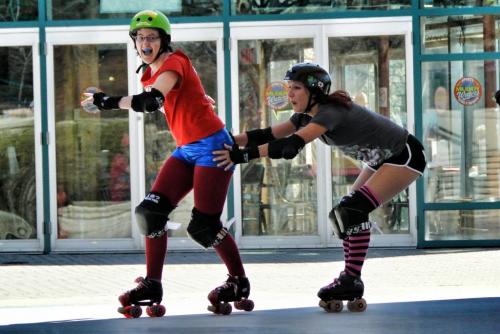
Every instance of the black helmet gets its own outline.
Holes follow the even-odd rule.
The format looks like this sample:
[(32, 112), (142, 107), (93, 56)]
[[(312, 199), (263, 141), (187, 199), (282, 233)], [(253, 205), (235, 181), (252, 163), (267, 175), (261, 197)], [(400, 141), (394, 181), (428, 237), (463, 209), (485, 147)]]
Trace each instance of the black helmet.
[(331, 78), (327, 71), (317, 64), (311, 63), (300, 63), (293, 66), (287, 72), (283, 80), (290, 80), (302, 82), (306, 87), (310, 90), (311, 94), (318, 96), (324, 95), (328, 95), (330, 89), (331, 83)]
[(309, 100), (306, 109), (303, 111), (307, 114), (316, 103), (325, 101), (330, 89), (331, 83), (331, 78), (327, 71), (317, 64), (311, 63), (300, 63), (293, 66), (287, 72), (283, 80), (289, 80), (301, 82), (307, 87), (310, 92)]

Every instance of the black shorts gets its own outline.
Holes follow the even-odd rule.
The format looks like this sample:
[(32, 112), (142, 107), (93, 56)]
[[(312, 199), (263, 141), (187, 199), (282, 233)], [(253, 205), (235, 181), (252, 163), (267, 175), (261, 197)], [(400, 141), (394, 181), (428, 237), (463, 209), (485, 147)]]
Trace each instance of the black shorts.
[(375, 166), (369, 166), (367, 167), (373, 170), (378, 170), (383, 164), (387, 164), (399, 166), (406, 167), (422, 175), (427, 163), (423, 146), (418, 139), (411, 134), (409, 134), (407, 140), (406, 145), (402, 152), (399, 154), (390, 158)]

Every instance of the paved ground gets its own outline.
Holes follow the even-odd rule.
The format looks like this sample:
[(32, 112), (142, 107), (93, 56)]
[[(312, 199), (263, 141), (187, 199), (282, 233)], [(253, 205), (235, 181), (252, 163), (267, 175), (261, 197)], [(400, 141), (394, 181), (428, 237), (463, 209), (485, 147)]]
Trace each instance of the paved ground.
[(134, 286), (133, 280), (144, 273), (144, 255), (138, 254), (0, 255), (0, 333), (158, 333), (335, 333), (355, 332), (360, 333), (500, 333), (500, 249), (481, 249), (424, 250), (404, 249), (371, 249), (363, 273), (368, 310), (360, 314), (344, 311), (339, 314), (328, 314), (318, 307), (317, 290), (331, 280), (342, 268), (342, 253), (340, 249), (284, 250), (262, 250), (241, 252), (252, 287), (251, 298), (256, 304), (254, 312), (235, 311), (229, 316), (215, 316), (206, 311), (208, 292), (225, 280), (226, 271), (214, 252), (169, 253), (164, 273), (164, 304), (168, 310), (165, 318), (124, 319), (116, 311), (117, 297), (121, 292)]

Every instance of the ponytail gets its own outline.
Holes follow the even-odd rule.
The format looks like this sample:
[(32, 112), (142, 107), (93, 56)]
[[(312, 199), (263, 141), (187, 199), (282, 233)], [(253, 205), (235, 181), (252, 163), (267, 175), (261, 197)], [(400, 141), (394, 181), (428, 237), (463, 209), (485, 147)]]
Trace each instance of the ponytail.
[(351, 98), (347, 92), (342, 90), (338, 90), (325, 97), (325, 102), (328, 103), (338, 104), (343, 106), (346, 107), (350, 107), (352, 103), (352, 99)]

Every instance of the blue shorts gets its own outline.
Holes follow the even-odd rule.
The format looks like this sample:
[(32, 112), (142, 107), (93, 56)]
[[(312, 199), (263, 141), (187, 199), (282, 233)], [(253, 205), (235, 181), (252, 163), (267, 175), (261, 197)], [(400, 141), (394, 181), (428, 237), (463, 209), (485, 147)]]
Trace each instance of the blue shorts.
[[(211, 151), (224, 149), (224, 143), (230, 145), (234, 144), (228, 131), (224, 128), (209, 136), (195, 142), (178, 147), (172, 154), (172, 156), (194, 166), (198, 166), (222, 168), (217, 166), (218, 161), (213, 161), (214, 156)], [(234, 167), (230, 170), (234, 170)]]

